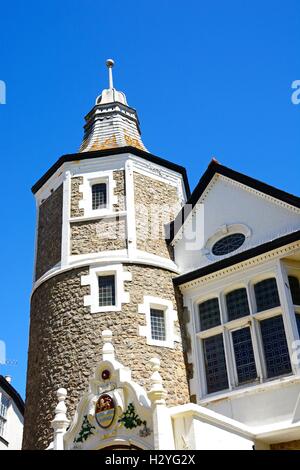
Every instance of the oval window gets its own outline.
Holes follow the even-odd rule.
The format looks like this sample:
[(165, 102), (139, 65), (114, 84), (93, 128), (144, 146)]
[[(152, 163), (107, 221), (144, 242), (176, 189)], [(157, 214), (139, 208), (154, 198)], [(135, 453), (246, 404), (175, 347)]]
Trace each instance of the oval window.
[(235, 233), (226, 236), (219, 240), (213, 245), (212, 249), (212, 253), (217, 256), (225, 255), (238, 249), (244, 243), (245, 239), (246, 238), (244, 234), (240, 233)]

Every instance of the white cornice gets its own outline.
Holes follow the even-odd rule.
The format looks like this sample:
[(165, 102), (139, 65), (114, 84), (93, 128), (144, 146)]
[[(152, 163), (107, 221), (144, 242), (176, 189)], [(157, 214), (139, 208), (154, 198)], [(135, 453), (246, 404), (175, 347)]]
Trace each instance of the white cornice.
[(216, 173), (207, 187), (199, 199), (199, 202), (204, 202), (204, 201), (208, 194), (214, 186), (219, 180), (223, 181), (241, 189), (246, 192), (254, 194), (265, 200), (269, 201), (293, 212), (300, 213), (300, 209), (294, 206), (274, 197), (253, 188), (223, 175)]
[(298, 241), (279, 248), (254, 257), (236, 264), (234, 264), (228, 267), (214, 272), (205, 276), (195, 279), (179, 286), (182, 292), (186, 292), (186, 291), (205, 284), (209, 282), (214, 281), (223, 277), (246, 269), (254, 265), (259, 265), (257, 264), (263, 263), (272, 259), (280, 258), (284, 256), (290, 255), (300, 249), (300, 241)]
[(186, 201), (185, 185), (181, 174), (163, 166), (149, 161), (145, 158), (139, 157), (130, 153), (111, 155), (105, 157), (84, 159), (79, 161), (65, 162), (44, 184), (34, 195), (40, 204), (42, 200), (45, 200), (63, 181), (65, 171), (70, 171), (71, 176), (77, 177), (93, 172), (125, 169), (125, 163), (129, 160), (133, 161), (134, 170), (153, 178), (171, 185), (177, 188), (178, 193), (181, 204)]
[(104, 266), (115, 263), (133, 264), (140, 265), (138, 264), (151, 266), (167, 270), (174, 273), (179, 274), (178, 266), (172, 261), (140, 250), (136, 250), (136, 257), (129, 257), (127, 250), (114, 250), (110, 251), (105, 251), (98, 253), (83, 255), (74, 255), (69, 257), (69, 265), (61, 267), (60, 263), (48, 271), (35, 282), (32, 289), (31, 296), (39, 286), (48, 280), (62, 273), (82, 267), (94, 266), (95, 264)]

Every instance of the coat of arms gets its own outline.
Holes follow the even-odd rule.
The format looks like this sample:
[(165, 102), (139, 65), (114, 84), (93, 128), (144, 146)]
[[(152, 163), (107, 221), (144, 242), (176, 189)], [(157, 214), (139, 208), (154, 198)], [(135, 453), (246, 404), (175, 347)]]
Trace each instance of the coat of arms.
[(98, 399), (96, 403), (95, 410), (95, 416), (96, 420), (100, 427), (104, 428), (105, 429), (109, 427), (112, 423), (114, 419), (115, 415), (115, 404), (113, 399), (110, 395), (106, 394), (102, 394)]

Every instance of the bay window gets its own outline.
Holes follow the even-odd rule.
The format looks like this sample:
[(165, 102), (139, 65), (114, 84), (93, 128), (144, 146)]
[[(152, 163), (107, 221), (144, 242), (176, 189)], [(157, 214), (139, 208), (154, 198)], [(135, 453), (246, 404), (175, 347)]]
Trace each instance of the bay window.
[[(229, 390), (248, 384), (261, 382), (292, 373), (291, 363), (290, 359), (276, 278), (270, 277), (219, 293), (215, 296), (198, 303), (196, 323), (197, 335), (200, 342), (200, 354), (202, 362), (201, 368), (202, 372), (201, 376), (203, 395)], [(292, 280), (294, 301), (300, 301), (300, 288), (299, 281)], [(300, 309), (295, 313), (300, 337)]]

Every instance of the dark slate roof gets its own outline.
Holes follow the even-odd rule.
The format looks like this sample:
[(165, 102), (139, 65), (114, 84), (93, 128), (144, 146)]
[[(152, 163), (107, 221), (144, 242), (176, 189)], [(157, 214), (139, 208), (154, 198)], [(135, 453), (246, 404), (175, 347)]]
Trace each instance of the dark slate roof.
[(184, 223), (188, 216), (211, 181), (215, 174), (220, 174), (263, 193), (289, 204), (298, 208), (300, 208), (300, 198), (253, 178), (233, 170), (220, 164), (214, 159), (210, 163), (207, 169), (203, 175), (189, 198), (175, 219), (170, 225), (170, 236), (168, 241), (171, 242), (174, 238)]
[(31, 188), (32, 192), (36, 193), (45, 183), (60, 167), (63, 163), (68, 162), (84, 160), (94, 158), (105, 157), (118, 154), (131, 153), (155, 164), (163, 166), (181, 174), (184, 181), (187, 198), (190, 198), (190, 189), (186, 171), (184, 167), (176, 164), (143, 150), (129, 146), (118, 148), (108, 149), (77, 153), (62, 155), (51, 167)]
[(25, 407), (23, 399), (13, 386), (8, 382), (7, 381), (4, 376), (0, 375), (0, 386), (10, 397), (14, 402), (22, 415), (23, 417), (24, 415), (24, 407)]
[(226, 268), (252, 258), (268, 252), (294, 242), (300, 240), (300, 230), (299, 230), (260, 245), (227, 258), (221, 260), (204, 267), (195, 270), (173, 278), (174, 285), (178, 286)]

